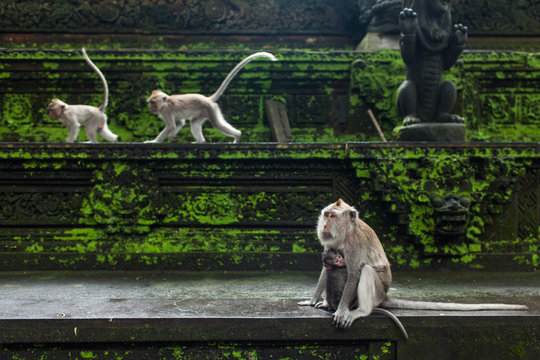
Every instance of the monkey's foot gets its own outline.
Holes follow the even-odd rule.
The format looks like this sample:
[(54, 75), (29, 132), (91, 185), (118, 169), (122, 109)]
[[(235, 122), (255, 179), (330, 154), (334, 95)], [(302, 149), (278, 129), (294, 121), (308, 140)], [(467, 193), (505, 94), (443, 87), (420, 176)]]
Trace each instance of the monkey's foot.
[(316, 302), (317, 301), (308, 300), (304, 300), (306, 301), (301, 301), (297, 303), (298, 305), (303, 306), (315, 306)]
[(319, 302), (314, 305), (315, 308), (322, 309), (329, 309), (330, 307), (329, 303), (325, 300), (320, 302)]
[(349, 328), (357, 318), (366, 317), (370, 314), (364, 311), (360, 310), (356, 310), (352, 311), (346, 310), (347, 311), (335, 312), (334, 317), (333, 326), (343, 328)]

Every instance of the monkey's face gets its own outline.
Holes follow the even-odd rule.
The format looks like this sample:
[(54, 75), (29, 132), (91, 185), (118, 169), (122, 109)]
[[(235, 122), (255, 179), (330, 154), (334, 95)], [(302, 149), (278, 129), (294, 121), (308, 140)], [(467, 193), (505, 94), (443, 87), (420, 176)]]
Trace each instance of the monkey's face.
[(57, 99), (52, 99), (47, 108), (49, 115), (52, 119), (60, 119), (62, 115), (65, 110), (65, 106), (66, 104), (61, 101)]
[(324, 239), (330, 239), (334, 237), (335, 231), (334, 231), (336, 227), (338, 222), (338, 218), (339, 214), (336, 211), (329, 210), (325, 211), (321, 214), (322, 222), (321, 231)]
[(344, 242), (346, 233), (351, 229), (351, 226), (357, 218), (357, 213), (355, 209), (341, 200), (328, 206), (322, 210), (318, 221), (317, 230), (318, 237), (322, 244), (329, 247), (340, 248), (340, 246)]
[(335, 250), (331, 249), (327, 249), (323, 254), (323, 265), (324, 265), (326, 269), (330, 269), (334, 268), (345, 267), (345, 262), (344, 258), (341, 253)]
[(334, 264), (334, 266), (339, 267), (343, 267), (345, 266), (345, 262), (344, 258), (340, 253), (336, 254), (333, 260)]
[(164, 93), (158, 90), (154, 90), (151, 95), (147, 100), (147, 101), (149, 105), (149, 111), (153, 114), (159, 114), (166, 103), (168, 98), (168, 96)]

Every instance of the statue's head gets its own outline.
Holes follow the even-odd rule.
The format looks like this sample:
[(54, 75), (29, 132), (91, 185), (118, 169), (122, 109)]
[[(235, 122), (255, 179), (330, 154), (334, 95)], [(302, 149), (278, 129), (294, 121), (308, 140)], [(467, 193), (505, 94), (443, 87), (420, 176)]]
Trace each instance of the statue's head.
[(451, 31), (451, 0), (404, 0), (403, 3), (404, 6), (410, 5), (414, 11), (418, 14), (418, 19), (420, 34), (420, 38), (425, 48), (435, 51), (446, 47), (448, 43), (448, 39)]

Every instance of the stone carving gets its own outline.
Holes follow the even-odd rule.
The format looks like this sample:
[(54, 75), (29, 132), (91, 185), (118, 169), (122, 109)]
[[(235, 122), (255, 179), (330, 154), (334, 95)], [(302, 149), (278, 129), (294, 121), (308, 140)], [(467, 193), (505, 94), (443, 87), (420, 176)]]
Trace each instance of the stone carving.
[(407, 67), (407, 80), (403, 82), (398, 91), (397, 105), (399, 114), (403, 120), (403, 127), (400, 133), (400, 140), (465, 141), (465, 131), (464, 120), (460, 116), (450, 113), (456, 100), (456, 87), (450, 80), (443, 81), (443, 71), (448, 69), (454, 65), (464, 48), (467, 37), (468, 29), (461, 24), (451, 25), (450, 0), (420, 0), (412, 3), (412, 8), (407, 6), (411, 2), (406, 0), (399, 19), (401, 32), (400, 39), (400, 48), (402, 57)]
[[(416, 159), (410, 158), (402, 162), (394, 160), (386, 166), (380, 163), (370, 173), (368, 182), (372, 182), (373, 190), (380, 194), (379, 199), (389, 204), (390, 211), (399, 217), (399, 225), (405, 227), (404, 231), (414, 238), (419, 245), (424, 247), (424, 254), (459, 254), (464, 244), (475, 244), (480, 247), (480, 238), (494, 218), (502, 214), (506, 205), (510, 202), (515, 188), (513, 183), (522, 171), (517, 163), (498, 157), (480, 159), (468, 156), (464, 153), (432, 157), (427, 154)], [(428, 173), (419, 169), (431, 169)]]
[(533, 33), (539, 34), (540, 30), (540, 3), (536, 0), (460, 0), (454, 7), (453, 16), (457, 21), (469, 24), (470, 30), (476, 32), (504, 34)]
[(398, 23), (399, 13), (401, 9), (401, 0), (358, 0), (358, 6), (360, 14), (359, 19), (361, 26), (366, 28), (368, 32), (382, 33), (387, 34), (399, 34), (399, 25)]
[(154, 0), (94, 1), (76, 0), (62, 3), (62, 6), (51, 6), (51, 2), (7, 0), (0, 3), (0, 22), (4, 31), (55, 31), (78, 32), (96, 31), (102, 33), (119, 31), (128, 32), (151, 32), (158, 31), (166, 33), (198, 32), (247, 31), (255, 33), (263, 33), (285, 31), (324, 31), (343, 33), (346, 14), (350, 12), (343, 8), (345, 3), (328, 0), (312, 0), (307, 5), (303, 2), (286, 2), (274, 0), (251, 2), (232, 0)]
[(95, 170), (95, 185), (92, 189), (87, 199), (83, 202), (82, 211), (85, 217), (80, 221), (92, 225), (97, 224), (106, 226), (106, 231), (110, 233), (146, 233), (150, 231), (149, 226), (157, 222), (163, 215), (163, 210), (160, 206), (162, 202), (162, 195), (159, 190), (159, 185), (157, 180), (148, 169), (131, 169), (124, 165), (107, 166), (104, 170)]

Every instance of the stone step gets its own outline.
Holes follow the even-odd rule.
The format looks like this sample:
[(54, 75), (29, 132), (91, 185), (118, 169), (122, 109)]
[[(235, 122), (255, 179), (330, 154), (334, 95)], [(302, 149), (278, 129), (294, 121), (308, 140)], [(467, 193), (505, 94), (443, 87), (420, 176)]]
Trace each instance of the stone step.
[(494, 359), (509, 358), (538, 359), (540, 355), (540, 273), (397, 273), (389, 295), (397, 298), (433, 301), (455, 301), (471, 303), (513, 303), (528, 305), (529, 311), (476, 311), (472, 312), (393, 310), (408, 331), (410, 339), (406, 340), (391, 320), (381, 315), (373, 315), (356, 321), (349, 330), (332, 328), (331, 314), (325, 311), (296, 305), (298, 301), (309, 298), (317, 279), (317, 272), (285, 272), (0, 272), (0, 359), (86, 359), (320, 359)]

